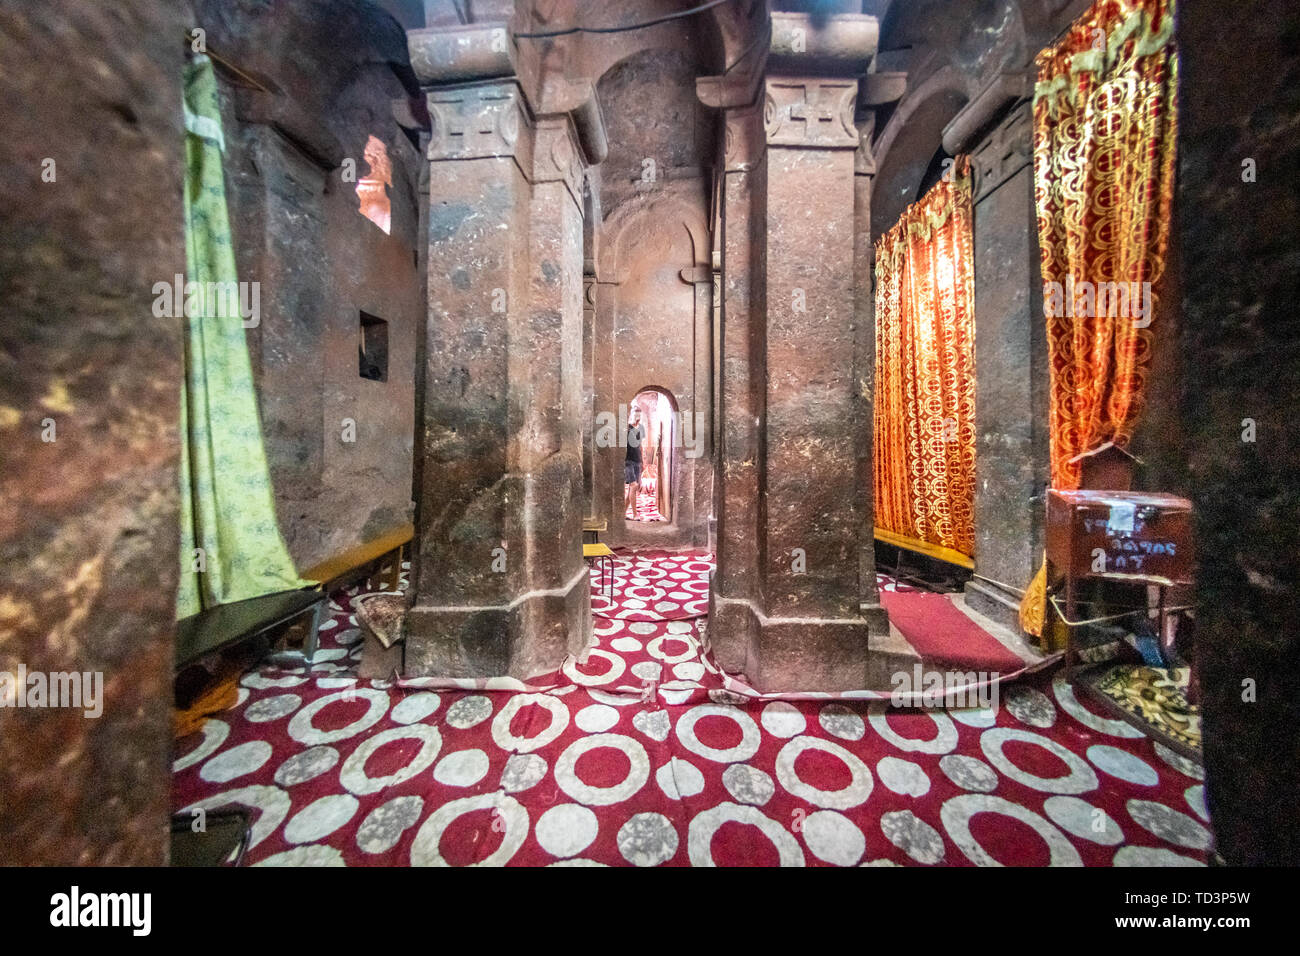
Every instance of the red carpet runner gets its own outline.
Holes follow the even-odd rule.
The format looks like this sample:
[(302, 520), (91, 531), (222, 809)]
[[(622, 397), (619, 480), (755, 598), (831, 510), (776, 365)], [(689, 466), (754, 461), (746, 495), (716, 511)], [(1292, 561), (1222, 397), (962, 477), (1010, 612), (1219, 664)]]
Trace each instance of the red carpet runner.
[(896, 865), (1197, 865), (1209, 843), (1199, 767), (1078, 703), (1068, 688), (1042, 674), (1006, 687), (996, 708), (947, 712), (900, 711), (864, 701), (748, 701), (723, 689), (714, 663), (699, 651), (700, 620), (595, 620), (598, 643), (586, 665), (569, 664), (546, 679), (557, 687), (547, 693), (399, 688), (353, 676), (360, 645), (349, 593), (335, 594), (316, 666), (289, 671), (266, 667), (244, 676), (237, 704), (176, 745), (174, 808), (242, 805), (255, 810), (250, 864), (401, 865)]
[(984, 630), (956, 606), (948, 595), (914, 590), (896, 591), (881, 590), (881, 602), (889, 614), (890, 620), (922, 658), (934, 667), (1013, 674), (1025, 668), (1025, 661)]

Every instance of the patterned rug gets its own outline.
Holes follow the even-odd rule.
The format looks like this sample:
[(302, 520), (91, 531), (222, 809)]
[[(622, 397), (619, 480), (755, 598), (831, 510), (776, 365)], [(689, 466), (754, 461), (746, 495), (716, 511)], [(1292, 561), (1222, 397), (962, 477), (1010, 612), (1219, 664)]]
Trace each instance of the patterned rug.
[(593, 579), (592, 609), (595, 616), (628, 621), (681, 620), (703, 616), (708, 613), (709, 577), (715, 565), (712, 554), (704, 549), (669, 551), (662, 549), (632, 549), (618, 548), (613, 562), (612, 588), (609, 572), (602, 579), (598, 564)]
[[(1200, 865), (1209, 843), (1200, 767), (1076, 700), (1069, 686), (1042, 673), (1002, 689), (1001, 699), (988, 709), (925, 711), (854, 700), (752, 700), (728, 691), (699, 638), (704, 620), (595, 620), (597, 645), (586, 664), (566, 663), (545, 693), (401, 687), (354, 677), (359, 644), (350, 591), (334, 594), (317, 661), (311, 668), (262, 667), (242, 677), (236, 703), (175, 744), (174, 809), (251, 807), (255, 823), (247, 862), (256, 865)], [(650, 561), (662, 570), (700, 559), (696, 554)]]
[(1113, 701), (1122, 710), (1141, 719), (1155, 739), (1165, 739), (1176, 747), (1199, 751), (1201, 747), (1201, 724), (1199, 708), (1189, 703), (1186, 695), (1190, 679), (1190, 668), (1165, 669), (1133, 664), (1116, 664), (1080, 674), (1079, 679), (1085, 681), (1098, 693)]

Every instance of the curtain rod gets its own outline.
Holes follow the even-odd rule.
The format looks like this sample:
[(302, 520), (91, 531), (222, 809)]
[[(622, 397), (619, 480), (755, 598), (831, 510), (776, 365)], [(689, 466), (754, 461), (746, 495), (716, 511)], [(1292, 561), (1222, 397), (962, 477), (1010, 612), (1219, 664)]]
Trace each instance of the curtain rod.
[(185, 36), (185, 45), (193, 52), (201, 52), (221, 64), (256, 88), (269, 94), (275, 95), (275, 91), (270, 89), (256, 79), (216, 53), (204, 43), (204, 49), (200, 51), (193, 51), (192, 45), (195, 38), (188, 31)]

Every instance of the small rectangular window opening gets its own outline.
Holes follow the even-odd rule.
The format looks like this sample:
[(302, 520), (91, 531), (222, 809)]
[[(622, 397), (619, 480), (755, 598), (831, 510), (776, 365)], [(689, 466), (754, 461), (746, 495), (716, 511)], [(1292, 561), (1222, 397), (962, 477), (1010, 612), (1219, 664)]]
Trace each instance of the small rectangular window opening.
[(388, 377), (388, 322), (361, 310), (359, 329), (359, 372), (361, 377), (376, 381), (386, 382)]

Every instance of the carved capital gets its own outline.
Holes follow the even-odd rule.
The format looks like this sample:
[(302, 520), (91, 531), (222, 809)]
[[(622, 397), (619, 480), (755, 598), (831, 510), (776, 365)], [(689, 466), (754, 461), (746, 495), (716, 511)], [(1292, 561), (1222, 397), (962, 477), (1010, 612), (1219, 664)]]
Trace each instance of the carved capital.
[(583, 153), (572, 122), (567, 114), (539, 118), (536, 126), (531, 180), (535, 183), (563, 182), (579, 208), (583, 208), (582, 193), (584, 177)]
[(976, 142), (978, 134), (1004, 115), (1007, 109), (1018, 101), (1032, 97), (1033, 79), (1030, 73), (1005, 73), (995, 76), (985, 88), (960, 111), (944, 129), (942, 143), (946, 152), (953, 156), (967, 149)]
[(878, 51), (879, 23), (875, 16), (856, 14), (815, 15), (810, 13), (772, 11), (771, 16), (772, 32), (767, 65), (769, 72), (793, 73), (799, 75), (857, 76), (866, 73), (871, 57)]
[(414, 29), (407, 32), (408, 50), (411, 67), (420, 83), (425, 86), (511, 76), (515, 73), (515, 49), (506, 22), (469, 24), (459, 26)]
[(432, 161), (470, 159), (501, 156), (519, 156), (527, 151), (529, 143), (529, 120), (518, 84), (512, 81), (490, 82), (433, 90), (428, 95), (431, 130), (427, 156)]
[(975, 179), (974, 201), (978, 202), (1030, 163), (1033, 156), (1032, 133), (1032, 105), (1026, 102), (1018, 106), (998, 124), (972, 154), (972, 163)]
[(858, 83), (853, 79), (806, 78), (794, 77), (768, 77), (765, 83), (763, 117), (767, 145), (830, 149), (837, 148), (858, 148), (859, 136), (854, 120)]
[(749, 170), (761, 159), (765, 144), (760, 112), (756, 104), (740, 108), (725, 110), (724, 147), (724, 165), (727, 172), (737, 172)]

